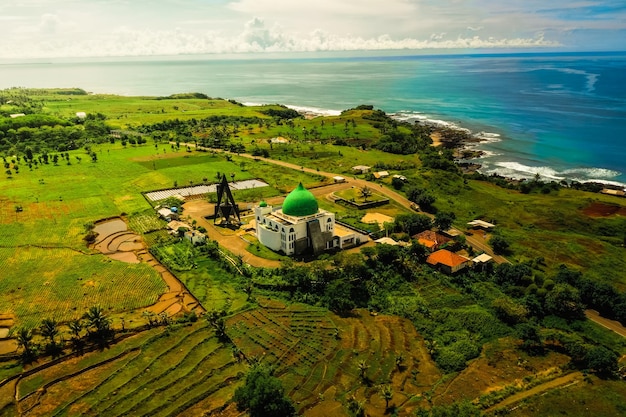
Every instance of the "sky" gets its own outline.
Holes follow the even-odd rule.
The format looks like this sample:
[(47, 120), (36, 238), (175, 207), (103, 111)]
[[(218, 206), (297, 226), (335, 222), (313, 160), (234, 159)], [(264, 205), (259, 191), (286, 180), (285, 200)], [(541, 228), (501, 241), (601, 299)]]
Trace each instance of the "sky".
[(75, 57), (261, 53), (337, 51), (415, 50), (436, 51), (443, 50), (529, 50), (602, 51), (626, 50), (626, 0), (331, 0), (300, 1), (296, 0), (1, 0), (0, 5), (0, 59)]

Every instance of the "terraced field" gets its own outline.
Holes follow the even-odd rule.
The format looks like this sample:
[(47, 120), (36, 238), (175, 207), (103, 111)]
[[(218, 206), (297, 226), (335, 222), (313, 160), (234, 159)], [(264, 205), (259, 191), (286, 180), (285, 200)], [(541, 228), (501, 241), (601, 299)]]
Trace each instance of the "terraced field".
[[(214, 337), (213, 330), (202, 321), (191, 326), (180, 327), (173, 330), (155, 329), (134, 337), (104, 352), (94, 352), (75, 360), (67, 361), (41, 370), (19, 380), (16, 387), (19, 412), (24, 416), (117, 416), (122, 415), (145, 416), (163, 416), (189, 414), (186, 410), (193, 408), (200, 415), (214, 408), (220, 407), (232, 396), (233, 384), (238, 381), (245, 370), (245, 366), (234, 359), (230, 348), (223, 345)], [(10, 409), (5, 408), (6, 414), (11, 416)]]
[[(235, 315), (227, 321), (227, 332), (237, 346), (248, 359), (254, 357), (274, 365), (277, 374), (282, 380), (288, 394), (295, 402), (299, 412), (308, 415), (322, 414), (332, 408), (333, 415), (348, 415), (343, 405), (348, 397), (353, 395), (360, 400), (366, 400), (367, 406), (377, 410), (376, 414), (380, 414), (380, 407), (384, 408), (384, 402), (379, 395), (379, 387), (383, 384), (391, 384), (395, 392), (394, 403), (403, 406), (403, 410), (409, 410), (422, 402), (422, 392), (430, 390), (441, 375), (430, 359), (423, 343), (411, 323), (398, 317), (384, 316), (371, 316), (365, 311), (357, 311), (353, 317), (342, 318), (324, 310), (304, 305), (285, 306), (275, 302), (270, 305)], [(364, 379), (360, 376), (358, 365), (361, 360), (369, 366)], [(397, 367), (396, 358), (401, 352), (403, 357), (402, 365)]]

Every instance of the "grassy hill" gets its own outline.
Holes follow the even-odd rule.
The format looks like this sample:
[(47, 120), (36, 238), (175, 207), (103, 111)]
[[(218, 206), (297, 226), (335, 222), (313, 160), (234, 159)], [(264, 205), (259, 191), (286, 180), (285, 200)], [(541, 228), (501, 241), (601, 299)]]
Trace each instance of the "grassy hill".
[[(619, 414), (623, 383), (577, 373), (582, 359), (563, 346), (601, 347), (621, 356), (626, 353), (626, 341), (589, 321), (530, 313), (527, 296), (545, 297), (563, 284), (552, 280), (565, 266), (592, 281), (607, 284), (621, 293), (626, 289), (624, 243), (626, 220), (619, 209), (598, 217), (588, 210), (591, 203), (625, 207), (623, 199), (557, 186), (524, 193), (513, 186), (461, 175), (443, 153), (430, 149), (423, 131), (402, 125), (365, 108), (349, 110), (336, 117), (298, 118), (281, 106), (244, 107), (235, 102), (190, 94), (163, 98), (90, 95), (78, 90), (9, 90), (0, 95), (14, 98), (0, 105), (0, 114), (27, 112), (32, 118), (20, 128), (7, 116), (0, 116), (0, 148), (6, 173), (0, 179), (0, 320), (14, 323), (13, 329), (35, 329), (35, 340), (43, 346), (45, 340), (38, 328), (43, 318), (54, 318), (62, 324), (62, 337), (71, 339), (66, 324), (97, 304), (110, 316), (121, 340), (105, 349), (74, 357), (68, 348), (57, 364), (43, 352), (38, 362), (23, 365), (15, 356), (0, 357), (0, 415), (13, 415), (17, 410), (32, 415), (241, 415), (229, 401), (234, 391), (243, 381), (248, 361), (263, 361), (274, 366), (289, 396), (303, 415), (354, 415), (361, 405), (369, 416), (397, 410), (399, 415), (442, 410), (463, 399), (476, 410), (490, 410), (505, 398), (564, 378), (577, 383), (559, 392), (560, 398), (578, 401), (586, 390), (602, 387), (594, 397), (584, 394), (585, 406)], [(300, 181), (309, 187), (331, 181), (301, 168), (353, 177), (353, 165), (366, 165), (408, 178), (405, 183), (377, 179), (376, 187), (395, 188), (409, 196), (416, 188), (435, 197), (430, 212), (453, 212), (455, 227), (469, 234), (466, 223), (478, 217), (496, 224), (496, 234), (510, 242), (509, 261), (528, 266), (530, 272), (517, 284), (508, 287), (489, 275), (470, 274), (449, 278), (415, 261), (416, 254), (396, 249), (369, 249), (359, 253), (325, 255), (318, 261), (302, 265), (288, 262), (279, 270), (244, 267), (242, 277), (233, 266), (239, 254), (220, 252), (217, 246), (175, 252), (174, 241), (152, 216), (152, 203), (142, 196), (147, 191), (216, 182), (220, 174), (234, 175), (235, 180), (260, 178), (270, 186), (234, 194), (238, 201), (252, 203), (284, 194)], [(205, 319), (141, 330), (147, 321), (140, 314), (167, 290), (158, 273), (146, 263), (128, 264), (109, 259), (86, 245), (84, 239), (89, 223), (121, 215), (148, 244), (167, 246), (175, 256), (193, 256), (190, 270), (174, 271), (207, 310), (223, 311), (228, 340), (221, 340)], [(555, 389), (546, 385), (545, 397), (530, 395), (522, 409), (530, 415), (551, 415), (555, 406), (545, 401)], [(539, 355), (525, 351), (519, 336), (527, 323), (536, 325), (545, 349)], [(338, 218), (360, 226), (359, 212), (322, 199), (319, 206), (336, 212)], [(327, 310), (336, 294), (345, 294), (357, 309), (339, 316)], [(407, 154), (382, 152), (379, 144), (412, 143), (419, 150)], [(394, 202), (378, 211), (391, 217), (409, 212)], [(386, 410), (380, 390), (388, 384), (392, 389), (392, 409)], [(565, 400), (557, 403), (571, 415), (585, 415), (579, 407), (568, 408)], [(295, 171), (258, 158), (295, 163)], [(18, 379), (4, 380), (23, 371), (32, 372)], [(286, 137), (287, 143), (273, 143), (270, 138)], [(86, 121), (76, 117), (77, 112), (87, 112)], [(520, 322), (509, 320), (522, 310)]]

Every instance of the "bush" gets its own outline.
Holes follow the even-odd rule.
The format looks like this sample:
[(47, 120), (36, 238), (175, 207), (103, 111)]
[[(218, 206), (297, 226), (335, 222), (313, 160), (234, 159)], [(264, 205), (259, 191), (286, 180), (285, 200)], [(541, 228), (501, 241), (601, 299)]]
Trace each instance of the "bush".
[(246, 377), (246, 381), (244, 385), (236, 390), (233, 398), (236, 403), (239, 411), (248, 410), (251, 417), (268, 417), (279, 416), (289, 417), (295, 415), (295, 408), (292, 402), (285, 394), (281, 381), (277, 378), (272, 376), (266, 368), (259, 364), (251, 369)]
[(497, 235), (492, 237), (489, 241), (489, 243), (492, 247), (495, 254), (503, 255), (508, 253), (510, 244), (502, 237)]

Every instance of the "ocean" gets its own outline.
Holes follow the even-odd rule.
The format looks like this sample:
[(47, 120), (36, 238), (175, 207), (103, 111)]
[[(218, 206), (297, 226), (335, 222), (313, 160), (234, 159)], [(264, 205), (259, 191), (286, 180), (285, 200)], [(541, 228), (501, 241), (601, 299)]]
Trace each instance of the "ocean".
[(464, 55), (344, 56), (328, 54), (322, 57), (298, 55), (248, 58), (244, 55), (225, 59), (212, 56), (189, 56), (134, 58), (109, 58), (20, 62), (0, 62), (0, 87), (79, 87), (91, 92), (130, 95), (165, 95), (184, 92), (201, 92), (213, 97), (229, 98), (246, 103), (279, 103), (330, 115), (361, 104), (370, 104), (404, 120), (426, 120), (468, 130), (485, 140), (476, 147), (486, 154), (476, 162), (482, 164), (482, 172), (519, 178), (539, 175), (545, 180), (574, 180), (626, 184), (626, 52), (620, 53), (557, 53)]

